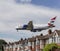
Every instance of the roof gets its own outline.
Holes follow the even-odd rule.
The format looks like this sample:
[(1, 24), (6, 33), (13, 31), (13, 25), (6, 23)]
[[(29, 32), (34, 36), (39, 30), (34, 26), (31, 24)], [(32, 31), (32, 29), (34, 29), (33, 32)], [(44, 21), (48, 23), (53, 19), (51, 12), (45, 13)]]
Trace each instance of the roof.
[(59, 36), (60, 36), (60, 30), (55, 30)]
[(54, 35), (54, 32), (50, 33), (52, 34), (40, 35), (35, 37), (39, 39), (42, 40), (48, 39)]
[(36, 40), (36, 37), (31, 37), (33, 38), (28, 38), (28, 41), (31, 42)]
[(47, 39), (53, 36), (54, 35), (56, 34), (54, 34), (55, 32), (56, 31), (56, 32), (60, 37), (60, 30), (56, 30), (55, 31), (50, 34), (45, 35), (43, 39)]

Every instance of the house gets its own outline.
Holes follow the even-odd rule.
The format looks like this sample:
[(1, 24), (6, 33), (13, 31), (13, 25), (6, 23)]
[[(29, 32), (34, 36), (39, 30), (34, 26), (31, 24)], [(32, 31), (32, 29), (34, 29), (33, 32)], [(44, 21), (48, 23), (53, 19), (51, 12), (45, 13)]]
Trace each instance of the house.
[(10, 43), (6, 45), (4, 45), (4, 51), (42, 51), (46, 44), (55, 43), (60, 46), (60, 30), (56, 30), (53, 32), (50, 30), (47, 31), (49, 32), (45, 35), (41, 34), (31, 38), (26, 39), (22, 39), (16, 42)]

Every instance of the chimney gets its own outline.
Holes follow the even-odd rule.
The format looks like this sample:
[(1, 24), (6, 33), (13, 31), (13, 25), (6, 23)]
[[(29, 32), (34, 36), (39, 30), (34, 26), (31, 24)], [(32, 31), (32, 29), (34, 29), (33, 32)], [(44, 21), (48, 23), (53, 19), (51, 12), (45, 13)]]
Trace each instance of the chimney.
[(24, 38), (21, 38), (21, 42), (23, 39)]
[(41, 36), (43, 36), (42, 32), (40, 35)]
[(26, 37), (25, 40), (27, 40)]
[(51, 34), (52, 32), (52, 30), (50, 28), (48, 31), (48, 34)]

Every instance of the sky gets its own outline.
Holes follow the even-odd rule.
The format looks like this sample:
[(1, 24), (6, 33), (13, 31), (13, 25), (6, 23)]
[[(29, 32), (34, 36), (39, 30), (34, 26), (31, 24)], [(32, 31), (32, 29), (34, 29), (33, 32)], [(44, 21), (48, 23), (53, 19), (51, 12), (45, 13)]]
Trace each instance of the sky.
[(42, 34), (46, 33), (47, 30), (42, 30), (44, 31), (34, 33), (34, 32), (27, 31), (25, 30), (26, 31), (20, 30), (18, 33), (15, 29), (18, 24), (19, 25), (28, 24), (28, 22), (32, 20), (34, 24), (47, 24), (50, 19), (51, 18), (55, 16), (57, 16), (57, 18), (55, 22), (56, 27), (54, 28), (53, 29), (53, 30), (57, 29), (60, 30), (60, 26), (59, 28), (60, 24), (60, 0), (0, 0), (0, 39), (3, 39), (8, 42), (12, 42), (20, 40), (22, 38), (29, 38), (33, 36), (40, 35), (40, 33), (44, 33)]

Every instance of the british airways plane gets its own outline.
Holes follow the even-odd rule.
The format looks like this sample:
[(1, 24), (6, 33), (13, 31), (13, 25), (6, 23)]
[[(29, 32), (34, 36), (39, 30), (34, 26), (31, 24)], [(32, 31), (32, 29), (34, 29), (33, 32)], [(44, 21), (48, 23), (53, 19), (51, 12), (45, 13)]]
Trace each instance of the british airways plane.
[(57, 16), (56, 16), (52, 18), (51, 18), (49, 22), (46, 24), (40, 25), (42, 24), (33, 25), (33, 22), (31, 21), (29, 21), (29, 23), (25, 25), (21, 26), (19, 26), (15, 29), (18, 31), (19, 30), (30, 30), (31, 32), (35, 32), (39, 31), (37, 32), (44, 30), (55, 27), (54, 23), (56, 19)]

